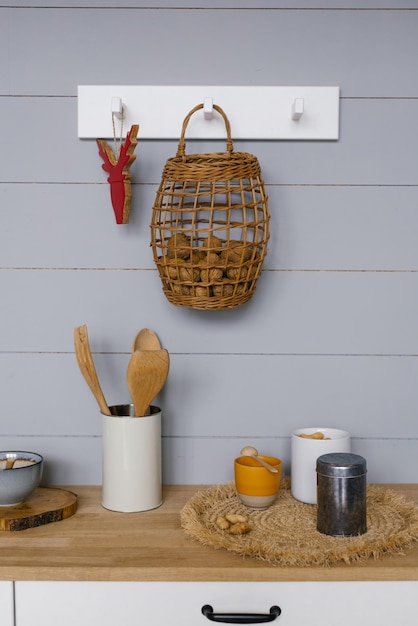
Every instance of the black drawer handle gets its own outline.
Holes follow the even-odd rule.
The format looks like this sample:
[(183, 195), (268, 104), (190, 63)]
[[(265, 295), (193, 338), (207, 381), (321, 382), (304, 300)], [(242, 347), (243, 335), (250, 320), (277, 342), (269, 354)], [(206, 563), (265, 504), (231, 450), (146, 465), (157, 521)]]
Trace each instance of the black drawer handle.
[(204, 605), (202, 608), (202, 614), (211, 621), (238, 624), (245, 624), (262, 623), (274, 621), (281, 613), (280, 607), (276, 606), (272, 606), (270, 609), (269, 614), (249, 613), (214, 613), (211, 605)]

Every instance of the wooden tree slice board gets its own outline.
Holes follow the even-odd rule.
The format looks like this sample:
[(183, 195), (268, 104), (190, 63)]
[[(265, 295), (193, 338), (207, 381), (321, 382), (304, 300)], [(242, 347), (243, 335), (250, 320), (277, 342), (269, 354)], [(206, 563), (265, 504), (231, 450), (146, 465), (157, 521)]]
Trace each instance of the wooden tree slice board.
[(77, 511), (77, 495), (72, 492), (56, 488), (38, 487), (26, 501), (18, 505), (7, 507), (0, 507), (0, 531), (15, 531), (22, 530), (39, 526), (62, 520), (71, 516)]

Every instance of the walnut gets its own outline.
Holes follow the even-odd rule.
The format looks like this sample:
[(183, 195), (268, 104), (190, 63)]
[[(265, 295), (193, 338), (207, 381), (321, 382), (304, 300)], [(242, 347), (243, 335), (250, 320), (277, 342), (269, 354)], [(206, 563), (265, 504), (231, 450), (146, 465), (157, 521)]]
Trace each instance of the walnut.
[(228, 242), (228, 243), (226, 248), (222, 250), (221, 254), (221, 258), (228, 264), (235, 263), (241, 263), (250, 259), (252, 254), (251, 247), (239, 241), (232, 240)]
[(186, 265), (180, 265), (179, 270), (179, 276), (181, 280), (188, 282), (198, 282), (200, 278), (200, 270), (196, 268), (191, 267), (185, 264)]
[(179, 278), (179, 270), (178, 265), (176, 259), (169, 259), (167, 262), (166, 269), (168, 277), (174, 280), (178, 280)]
[[(221, 281), (223, 277), (223, 273), (222, 269), (218, 268), (212, 268), (202, 267), (200, 271), (201, 281), (206, 282), (212, 283)], [(206, 265), (206, 263), (203, 264)]]
[(222, 251), (223, 243), (224, 241), (210, 233), (207, 239), (207, 246), (203, 246), (211, 250), (218, 252)]
[(221, 283), (223, 284), (218, 284), (213, 286), (213, 295), (219, 297), (223, 297), (232, 296), (234, 292), (234, 287), (232, 284), (228, 283)]
[(198, 249), (194, 247), (191, 251), (189, 260), (192, 264), (197, 265), (202, 258), (205, 258), (206, 254), (205, 252)]
[(228, 278), (231, 280), (237, 280), (241, 279), (242, 280), (246, 279), (248, 272), (248, 268), (244, 266), (240, 267), (232, 267), (228, 268), (226, 273)]
[(199, 261), (199, 265), (205, 265), (208, 267), (216, 266), (217, 265), (221, 265), (221, 260), (219, 255), (213, 252), (207, 252), (209, 253), (204, 253)]
[(168, 239), (167, 244), (167, 254), (168, 258), (188, 259), (190, 255), (190, 241), (188, 237), (182, 233), (175, 233)]
[(179, 295), (186, 295), (186, 296), (191, 294), (191, 287), (186, 285), (178, 284), (174, 283), (170, 285), (172, 292)]
[(215, 282), (222, 280), (223, 276), (223, 270), (219, 267), (215, 267), (221, 263), (220, 258), (217, 254), (212, 252), (208, 252), (199, 262), (201, 281), (210, 283)]
[(195, 285), (197, 286), (192, 287), (192, 294), (197, 297), (203, 297), (203, 298), (212, 296), (211, 295), (211, 290), (209, 287), (205, 286)]

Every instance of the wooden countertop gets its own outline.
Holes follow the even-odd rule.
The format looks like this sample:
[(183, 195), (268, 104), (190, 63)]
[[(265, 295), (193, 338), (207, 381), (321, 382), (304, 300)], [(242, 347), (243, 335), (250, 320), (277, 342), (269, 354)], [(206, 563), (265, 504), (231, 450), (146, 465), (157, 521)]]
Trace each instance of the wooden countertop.
[[(163, 505), (155, 510), (138, 513), (119, 513), (106, 510), (101, 506), (101, 488), (93, 486), (64, 487), (78, 494), (78, 510), (75, 515), (62, 521), (20, 531), (4, 531), (0, 533), (0, 580), (164, 581), (283, 581), (418, 580), (418, 544), (401, 556), (367, 560), (359, 564), (324, 567), (279, 567), (201, 545), (188, 537), (181, 528), (179, 512), (192, 495), (207, 486), (164, 486)], [(418, 485), (386, 485), (410, 500), (418, 503)]]

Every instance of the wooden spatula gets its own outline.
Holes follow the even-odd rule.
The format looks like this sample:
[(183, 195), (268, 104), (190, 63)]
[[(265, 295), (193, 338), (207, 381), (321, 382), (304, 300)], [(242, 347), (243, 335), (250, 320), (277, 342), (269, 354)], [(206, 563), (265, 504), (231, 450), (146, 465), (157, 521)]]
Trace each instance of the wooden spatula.
[(160, 342), (157, 336), (153, 330), (147, 328), (143, 328), (136, 335), (133, 343), (132, 352), (136, 350), (160, 350), (161, 346)]
[(128, 386), (134, 406), (134, 416), (139, 417), (150, 415), (150, 405), (152, 401), (165, 384), (168, 375), (169, 367), (169, 352), (165, 349), (158, 350), (135, 350), (132, 355), (127, 368), (127, 382)]
[(97, 402), (102, 413), (106, 415), (111, 415), (110, 411), (101, 388), (99, 382), (95, 366), (93, 360), (89, 343), (87, 329), (86, 325), (75, 328), (74, 333), (74, 342), (76, 358), (81, 372), (92, 392)]

